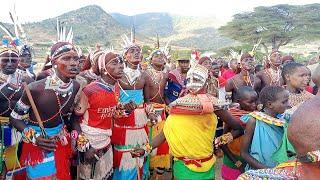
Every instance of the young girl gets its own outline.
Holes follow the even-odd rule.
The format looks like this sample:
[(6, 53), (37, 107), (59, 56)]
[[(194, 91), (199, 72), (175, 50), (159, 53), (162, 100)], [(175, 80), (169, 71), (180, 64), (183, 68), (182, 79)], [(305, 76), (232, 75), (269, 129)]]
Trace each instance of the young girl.
[(268, 86), (263, 88), (260, 94), (259, 101), (263, 105), (261, 113), (257, 111), (241, 117), (242, 122), (246, 123), (245, 134), (242, 143), (241, 155), (248, 164), (246, 167), (246, 170), (251, 169), (258, 169), (274, 167), (277, 165), (277, 162), (272, 159), (272, 155), (279, 147), (281, 143), (283, 135), (284, 130), (283, 126), (285, 123), (285, 121), (276, 118), (278, 114), (284, 113), (288, 106), (288, 102), (289, 96), (288, 92), (283, 87), (277, 86)]
[(302, 64), (293, 62), (294, 63), (289, 63), (284, 66), (282, 72), (282, 77), (285, 83), (285, 89), (289, 91), (289, 104), (291, 108), (291, 115), (297, 107), (303, 102), (313, 97), (315, 95), (313, 95), (307, 91), (305, 89), (310, 81), (310, 77), (308, 68)]
[[(300, 105), (314, 96), (314, 95), (305, 90), (306, 87), (310, 81), (310, 73), (307, 67), (299, 63), (292, 62), (287, 64), (283, 67), (282, 74), (283, 79), (285, 83), (285, 89), (289, 91), (289, 104), (290, 108), (286, 110), (284, 114), (280, 117), (286, 119), (289, 123), (291, 116)], [(294, 148), (288, 140), (287, 135), (287, 126), (288, 126), (287, 122), (284, 126), (284, 134), (282, 140), (281, 147), (273, 154), (273, 159), (279, 163), (294, 159), (289, 157), (287, 152), (295, 152)]]
[[(222, 146), (222, 150), (224, 151), (223, 164), (221, 170), (221, 175), (224, 180), (236, 180), (241, 173), (241, 169), (242, 171), (244, 166), (245, 161), (243, 159), (240, 155), (240, 147), (243, 136), (240, 137), (233, 140), (230, 144)], [(229, 110), (231, 114), (234, 118), (240, 122), (240, 117), (256, 110), (257, 104), (258, 96), (255, 90), (251, 87), (247, 86), (243, 86), (238, 89), (235, 94), (235, 102), (239, 103), (239, 108), (230, 108)], [(224, 126), (224, 133), (230, 133), (231, 129), (226, 123)]]

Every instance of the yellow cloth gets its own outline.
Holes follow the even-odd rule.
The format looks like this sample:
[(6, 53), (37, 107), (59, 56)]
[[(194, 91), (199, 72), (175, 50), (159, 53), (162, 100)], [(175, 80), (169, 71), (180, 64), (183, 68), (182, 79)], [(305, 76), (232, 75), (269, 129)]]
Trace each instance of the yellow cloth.
[[(213, 153), (213, 144), (217, 123), (217, 116), (214, 114), (192, 115), (170, 114), (167, 119), (164, 126), (163, 130), (170, 149), (170, 153), (175, 157), (183, 157), (191, 159), (202, 159), (210, 157)], [(190, 170), (197, 172), (207, 172), (214, 164), (217, 159), (213, 156), (211, 160), (201, 163), (201, 167), (198, 167), (192, 164), (186, 165)]]

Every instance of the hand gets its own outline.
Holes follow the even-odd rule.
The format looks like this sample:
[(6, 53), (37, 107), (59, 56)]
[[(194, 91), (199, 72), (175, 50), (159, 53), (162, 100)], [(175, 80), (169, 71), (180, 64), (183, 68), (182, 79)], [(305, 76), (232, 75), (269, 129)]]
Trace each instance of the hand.
[(231, 133), (229, 132), (225, 134), (223, 134), (223, 135), (216, 138), (214, 143), (216, 148), (218, 148), (220, 146), (228, 144), (233, 141), (233, 137)]
[(242, 163), (242, 165), (238, 168), (241, 172), (242, 173), (246, 172), (245, 171), (246, 163)]
[(43, 138), (42, 134), (41, 136), (37, 137), (36, 140), (36, 145), (43, 149), (47, 151), (55, 151), (56, 147), (57, 149), (56, 140), (53, 138), (48, 138), (50, 139)]
[(141, 148), (136, 148), (134, 149), (130, 152), (133, 158), (137, 157), (141, 157), (145, 154), (145, 150)]
[(158, 122), (158, 115), (154, 113), (150, 113), (148, 116), (149, 119), (152, 127), (154, 125)]
[(131, 112), (137, 108), (137, 104), (136, 106), (135, 102), (131, 101), (128, 103), (123, 105), (125, 110), (128, 112)]
[(91, 148), (84, 153), (84, 160), (85, 164), (91, 164), (96, 162), (97, 161), (98, 161), (96, 153), (97, 153), (97, 150), (91, 147)]

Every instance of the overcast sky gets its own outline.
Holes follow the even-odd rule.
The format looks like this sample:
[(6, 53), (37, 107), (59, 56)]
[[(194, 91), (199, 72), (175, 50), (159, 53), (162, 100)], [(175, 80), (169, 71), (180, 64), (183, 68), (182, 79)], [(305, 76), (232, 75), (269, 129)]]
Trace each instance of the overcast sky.
[(0, 21), (6, 22), (10, 22), (8, 10), (12, 10), (15, 4), (18, 15), (22, 22), (31, 22), (43, 20), (51, 17), (55, 17), (66, 12), (80, 8), (89, 5), (95, 4), (100, 6), (108, 13), (116, 12), (128, 15), (132, 15), (149, 12), (167, 12), (181, 15), (198, 16), (214, 16), (223, 21), (227, 21), (231, 19), (232, 15), (238, 13), (248, 11), (252, 11), (255, 6), (270, 6), (278, 4), (284, 4), (299, 5), (315, 3), (319, 2), (319, 0), (284, 0), (280, 1), (274, 0), (197, 0), (192, 2), (184, 0), (1, 0), (0, 11)]

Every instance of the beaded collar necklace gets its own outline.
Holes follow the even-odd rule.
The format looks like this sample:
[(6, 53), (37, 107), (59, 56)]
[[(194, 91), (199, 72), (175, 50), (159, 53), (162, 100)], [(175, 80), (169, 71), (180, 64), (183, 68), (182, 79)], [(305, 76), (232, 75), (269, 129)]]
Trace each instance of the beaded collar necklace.
[(72, 78), (68, 83), (63, 82), (55, 73), (51, 76), (48, 76), (45, 82), (45, 89), (50, 89), (54, 91), (55, 91), (56, 95), (59, 95), (63, 97), (70, 96), (73, 92), (73, 82)]

